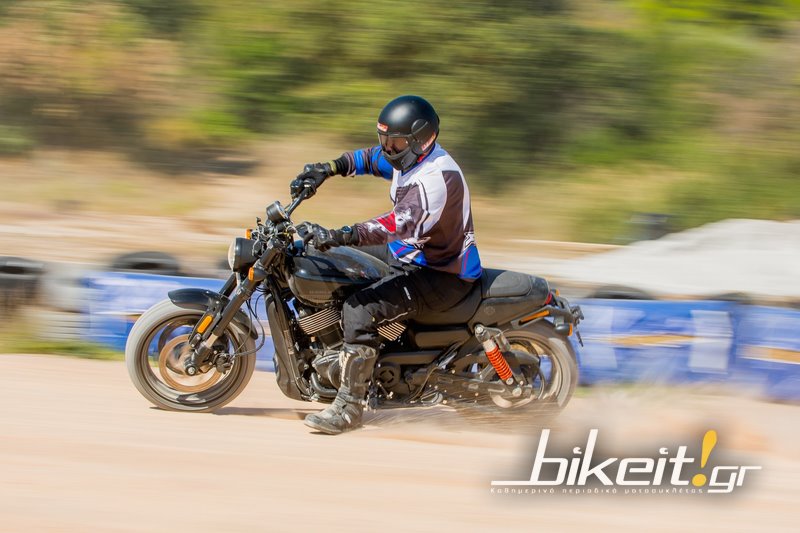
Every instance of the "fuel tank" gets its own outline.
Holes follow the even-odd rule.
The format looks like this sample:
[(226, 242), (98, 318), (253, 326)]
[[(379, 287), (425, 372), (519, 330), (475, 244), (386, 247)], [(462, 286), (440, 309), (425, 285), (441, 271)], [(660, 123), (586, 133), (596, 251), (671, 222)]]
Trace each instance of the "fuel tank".
[(385, 277), (390, 273), (390, 269), (386, 263), (356, 248), (338, 247), (322, 253), (310, 248), (305, 256), (294, 257), (292, 271), (289, 277), (289, 286), (295, 296), (303, 303), (318, 306), (345, 299), (352, 293)]

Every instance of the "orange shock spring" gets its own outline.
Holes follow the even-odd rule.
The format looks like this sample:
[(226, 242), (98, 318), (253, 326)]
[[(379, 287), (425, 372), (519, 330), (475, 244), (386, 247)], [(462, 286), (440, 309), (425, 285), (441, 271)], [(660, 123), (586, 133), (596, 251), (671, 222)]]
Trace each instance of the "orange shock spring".
[(504, 381), (506, 381), (513, 376), (512, 371), (502, 354), (502, 353), (497, 345), (493, 340), (489, 339), (483, 343), (486, 354), (490, 362), (495, 369), (499, 377)]

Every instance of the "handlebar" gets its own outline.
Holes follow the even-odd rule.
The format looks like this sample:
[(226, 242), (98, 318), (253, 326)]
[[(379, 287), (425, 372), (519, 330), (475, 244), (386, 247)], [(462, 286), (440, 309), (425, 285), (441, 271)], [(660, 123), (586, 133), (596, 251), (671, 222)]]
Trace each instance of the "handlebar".
[(309, 189), (306, 188), (301, 191), (297, 198), (295, 198), (291, 204), (285, 208), (287, 215), (291, 216), (292, 212), (306, 199), (308, 195)]

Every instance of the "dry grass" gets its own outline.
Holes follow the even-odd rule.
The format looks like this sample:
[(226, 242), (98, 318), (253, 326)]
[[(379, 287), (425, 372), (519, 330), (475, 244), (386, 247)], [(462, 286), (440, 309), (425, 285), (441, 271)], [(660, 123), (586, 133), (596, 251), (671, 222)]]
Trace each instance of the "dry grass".
[[(231, 238), (253, 224), (256, 216), (263, 215), (264, 207), (276, 199), (288, 203), (288, 184), (306, 162), (331, 159), (341, 153), (343, 144), (330, 137), (310, 141), (294, 139), (258, 144), (249, 150), (260, 163), (247, 177), (199, 172), (195, 175), (164, 176), (136, 165), (119, 155), (103, 152), (44, 151), (28, 157), (0, 160), (0, 173), (5, 183), (0, 201), (0, 237), (5, 255), (20, 255), (48, 260), (103, 261), (114, 253), (133, 250), (156, 249), (172, 253), (194, 263), (215, 261), (223, 257)], [(623, 196), (628, 203), (647, 198), (669, 184), (669, 180), (644, 179), (635, 174), (625, 177), (597, 173), (578, 182), (545, 181), (490, 196), (473, 191), (473, 205), (479, 245), (487, 256), (512, 254), (569, 257), (604, 249), (565, 247), (558, 243), (540, 242), (575, 240), (575, 224), (584, 224), (598, 204), (608, 204), (608, 199)], [(299, 208), (294, 220), (311, 220), (330, 227), (354, 223), (391, 209), (386, 181), (363, 175), (355, 178), (335, 177), (325, 184), (316, 197)], [(58, 236), (57, 240), (40, 238), (44, 235)]]

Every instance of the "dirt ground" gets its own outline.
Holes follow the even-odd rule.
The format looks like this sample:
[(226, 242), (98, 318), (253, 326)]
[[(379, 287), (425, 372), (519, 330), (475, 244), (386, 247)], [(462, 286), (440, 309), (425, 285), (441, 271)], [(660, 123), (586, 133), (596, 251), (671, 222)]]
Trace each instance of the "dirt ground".
[[(277, 389), (272, 374), (257, 372), (245, 393), (216, 414), (197, 415), (167, 412), (152, 408), (131, 385), (123, 363), (48, 356), (0, 355), (0, 485), (0, 531), (183, 531), (200, 532), (405, 530), (410, 531), (629, 531), (795, 531), (800, 514), (796, 502), (800, 463), (798, 406), (773, 404), (708, 390), (622, 389), (580, 391), (552, 427), (554, 438), (583, 446), (590, 428), (599, 428), (604, 446), (615, 453), (639, 455), (672, 443), (697, 444), (706, 429), (717, 429), (720, 440), (714, 453), (725, 454), (738, 464), (764, 466), (732, 495), (501, 495), (491, 493), (491, 481), (529, 478), (538, 435), (515, 434), (486, 424), (476, 427), (445, 408), (369, 413), (365, 430), (335, 437), (314, 434), (301, 423), (305, 414), (321, 406), (287, 400)], [(269, 200), (285, 197), (286, 179), (310, 153), (339, 153), (325, 146), (303, 151), (289, 143), (263, 155), (262, 161), (291, 160), (292, 165), (265, 168), (250, 177), (215, 176), (165, 183), (104, 155), (90, 159), (68, 153), (43, 154), (33, 161), (4, 162), (3, 175), (14, 177), (0, 203), (0, 255), (15, 255), (43, 261), (106, 264), (114, 254), (155, 249), (175, 254), (197, 275), (209, 274), (233, 237), (240, 235)], [(552, 261), (603, 251), (610, 247), (532, 240), (543, 236), (521, 230), (507, 235), (500, 206), (476, 200), (476, 216), (488, 231), (480, 244), (485, 265), (543, 273)], [(333, 225), (374, 214), (376, 197), (386, 201), (384, 184), (333, 182), (297, 216)]]
[(279, 393), (272, 374), (257, 372), (245, 393), (218, 413), (197, 415), (161, 411), (151, 407), (130, 384), (123, 363), (48, 356), (0, 355), (4, 383), (0, 391), (0, 531), (307, 531), (322, 527), (327, 531), (397, 530), (526, 531), (796, 531), (800, 514), (797, 504), (800, 462), (798, 406), (775, 404), (703, 390), (594, 389), (580, 392), (552, 427), (553, 434), (577, 445), (585, 443), (589, 428), (600, 428), (603, 445), (619, 454), (678, 442), (692, 445), (706, 429), (716, 428), (720, 439), (714, 451), (739, 464), (764, 466), (731, 495), (499, 495), (490, 493), (491, 481), (528, 478), (538, 438), (466, 425), (446, 408), (370, 413), (365, 430), (334, 437), (314, 434), (300, 420), (319, 406), (288, 400)]

